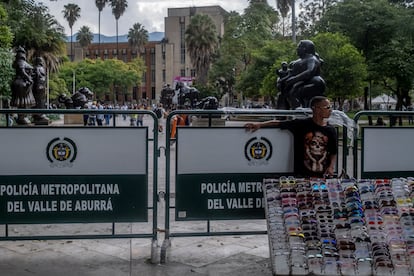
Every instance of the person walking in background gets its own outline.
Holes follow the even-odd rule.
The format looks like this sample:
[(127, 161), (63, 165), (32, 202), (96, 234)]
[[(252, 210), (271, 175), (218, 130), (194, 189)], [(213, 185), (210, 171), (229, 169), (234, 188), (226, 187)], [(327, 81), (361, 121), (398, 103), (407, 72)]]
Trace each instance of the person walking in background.
[[(137, 114), (137, 124), (138, 128), (140, 126), (142, 127), (143, 126), (143, 122), (144, 114)], [(141, 103), (138, 108), (140, 110), (144, 110), (144, 107)]]
[(297, 177), (329, 177), (334, 175), (337, 153), (337, 148), (338, 144), (336, 131), (334, 127), (328, 124), (327, 120), (330, 116), (332, 109), (330, 101), (325, 96), (316, 96), (311, 99), (310, 104), (313, 114), (311, 118), (301, 119), (297, 119), (289, 121), (282, 121), (274, 120), (258, 123), (246, 123), (245, 127), (247, 131), (255, 131), (261, 128), (274, 127), (279, 127), (282, 129), (286, 129), (292, 132), (294, 136), (294, 171)]
[[(104, 115), (105, 125), (109, 126), (110, 125), (110, 121), (112, 117), (112, 114), (106, 114)], [(112, 105), (108, 104), (106, 104), (104, 108), (105, 109), (113, 109)]]
[[(104, 118), (104, 114), (97, 114), (96, 117), (97, 124), (98, 126), (102, 126), (103, 124)], [(99, 110), (103, 110), (104, 108), (102, 104), (98, 101), (97, 104), (97, 109)]]
[(165, 122), (164, 116), (165, 118), (168, 114), (165, 110), (163, 106), (164, 105), (160, 103), (154, 108), (153, 112), (157, 115), (158, 121), (158, 131), (159, 133), (163, 133), (164, 129), (164, 120)]

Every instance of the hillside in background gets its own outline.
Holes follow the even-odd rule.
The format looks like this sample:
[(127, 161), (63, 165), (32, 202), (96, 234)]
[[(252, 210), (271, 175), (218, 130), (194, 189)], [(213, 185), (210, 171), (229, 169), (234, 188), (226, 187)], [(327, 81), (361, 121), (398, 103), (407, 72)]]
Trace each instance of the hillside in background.
[[(153, 33), (149, 33), (149, 41), (161, 41), (164, 37), (164, 32), (151, 32)], [(101, 34), (101, 43), (116, 43), (116, 36), (108, 36)], [(128, 36), (126, 35), (120, 35), (118, 38), (118, 42), (121, 43), (128, 42)], [(99, 43), (99, 34), (94, 34), (94, 37), (92, 43)], [(67, 42), (71, 42), (71, 36), (67, 36)], [(73, 35), (73, 40), (75, 43), (77, 33)]]

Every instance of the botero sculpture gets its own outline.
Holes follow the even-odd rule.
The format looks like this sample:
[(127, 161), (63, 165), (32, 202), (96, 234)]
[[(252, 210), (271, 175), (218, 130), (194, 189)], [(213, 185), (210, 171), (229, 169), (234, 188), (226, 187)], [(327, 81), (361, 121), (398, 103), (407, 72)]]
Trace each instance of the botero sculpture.
[[(11, 85), (12, 95), (10, 106), (20, 109), (26, 109), (31, 108), (42, 109), (46, 109), (46, 97), (47, 75), (43, 59), (37, 56), (34, 60), (35, 65), (33, 66), (26, 61), (26, 52), (24, 48), (20, 46), (16, 50), (15, 60), (13, 66), (16, 73)], [(32, 117), (33, 123), (37, 125), (39, 124), (44, 125), (49, 123), (49, 119), (43, 114), (33, 114)], [(19, 125), (26, 125), (32, 123), (27, 116), (28, 114), (19, 113), (15, 122)]]
[(91, 100), (93, 96), (93, 92), (91, 91), (86, 87), (82, 87), (78, 90), (72, 95), (70, 97), (65, 94), (61, 94), (58, 98), (58, 101), (63, 104), (64, 104), (67, 109), (81, 109), (85, 108), (86, 104)]
[(314, 43), (309, 40), (301, 40), (297, 47), (297, 54), (299, 58), (288, 65), (284, 62), (281, 69), (277, 72), (278, 76), (277, 85), (279, 92), (277, 103), (277, 109), (295, 109), (299, 107), (308, 108), (310, 99), (315, 96), (323, 96), (325, 91), (326, 85), (324, 80), (320, 75), (323, 61), (316, 53)]
[[(12, 95), (10, 106), (22, 109), (26, 109), (35, 106), (36, 102), (32, 92), (33, 80), (32, 76), (33, 72), (33, 68), (26, 60), (26, 52), (24, 48), (18, 47), (16, 50), (15, 60), (13, 64), (16, 74), (13, 80), (11, 85)], [(30, 120), (27, 118), (25, 114), (19, 113), (16, 122), (17, 124), (24, 125), (30, 124)]]

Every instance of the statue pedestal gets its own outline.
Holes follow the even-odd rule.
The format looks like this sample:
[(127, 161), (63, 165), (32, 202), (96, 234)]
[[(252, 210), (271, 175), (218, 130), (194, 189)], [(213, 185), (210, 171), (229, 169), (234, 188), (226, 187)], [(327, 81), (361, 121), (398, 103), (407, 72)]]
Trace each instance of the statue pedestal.
[[(209, 118), (205, 118), (193, 117), (192, 120), (192, 126), (206, 127), (209, 126)], [(225, 125), (225, 119), (219, 118), (211, 118), (211, 126), (214, 127), (224, 127)]]
[(84, 124), (83, 119), (83, 114), (65, 114), (64, 117), (64, 124), (79, 124), (83, 125)]

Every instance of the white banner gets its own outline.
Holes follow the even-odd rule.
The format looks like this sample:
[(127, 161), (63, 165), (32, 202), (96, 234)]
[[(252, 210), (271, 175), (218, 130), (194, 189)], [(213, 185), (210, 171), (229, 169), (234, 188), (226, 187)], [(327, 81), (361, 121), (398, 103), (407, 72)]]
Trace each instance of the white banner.
[(414, 153), (413, 141), (414, 133), (414, 128), (372, 128), (363, 128), (364, 145), (363, 146), (363, 171), (368, 172), (399, 171), (414, 171), (413, 161)]
[(182, 127), (177, 129), (177, 174), (184, 174), (213, 173), (286, 173), (293, 172), (293, 135), (287, 130), (282, 130), (275, 128), (261, 129), (252, 133), (247, 131), (243, 128), (190, 128)]
[(0, 175), (100, 175), (123, 174), (147, 174), (147, 128), (99, 128), (95, 127), (75, 128), (33, 128), (0, 128), (0, 135), (1, 139), (0, 146), (1, 157), (0, 162)]

